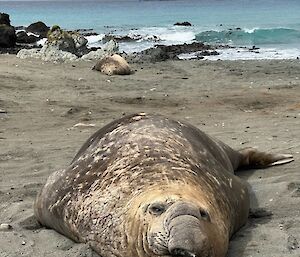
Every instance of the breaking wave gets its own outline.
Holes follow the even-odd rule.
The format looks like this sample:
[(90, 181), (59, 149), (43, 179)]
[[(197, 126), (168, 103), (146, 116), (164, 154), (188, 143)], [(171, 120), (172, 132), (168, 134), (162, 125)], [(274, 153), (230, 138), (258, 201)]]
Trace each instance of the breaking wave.
[(236, 29), (232, 29), (220, 31), (207, 31), (196, 34), (195, 38), (198, 41), (205, 42), (211, 44), (226, 44), (236, 46), (264, 45), (293, 44), (299, 44), (300, 40), (300, 32), (299, 30), (284, 28), (279, 28), (261, 29), (259, 28), (250, 30), (237, 28)]

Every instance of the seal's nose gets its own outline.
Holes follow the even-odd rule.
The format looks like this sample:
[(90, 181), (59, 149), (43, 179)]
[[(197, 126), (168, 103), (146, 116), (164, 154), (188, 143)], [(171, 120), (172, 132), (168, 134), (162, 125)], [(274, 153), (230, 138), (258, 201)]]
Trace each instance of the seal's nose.
[(180, 256), (185, 257), (199, 257), (208, 256), (209, 248), (209, 242), (205, 227), (207, 220), (203, 218), (201, 213), (198, 207), (192, 204), (181, 202), (177, 203), (167, 212), (165, 224), (167, 225), (169, 233), (168, 250), (172, 257)]
[(175, 257), (196, 257), (196, 254), (193, 253), (185, 249), (181, 248), (175, 248), (171, 250), (171, 255)]

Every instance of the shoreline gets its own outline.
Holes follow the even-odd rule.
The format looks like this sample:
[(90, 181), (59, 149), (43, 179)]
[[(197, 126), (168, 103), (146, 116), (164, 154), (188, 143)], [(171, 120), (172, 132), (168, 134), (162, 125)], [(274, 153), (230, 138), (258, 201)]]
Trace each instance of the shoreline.
[[(110, 32), (106, 34), (98, 34), (92, 29), (77, 29), (73, 31), (65, 30), (56, 25), (50, 29), (47, 25), (40, 21), (31, 24), (27, 27), (22, 26), (16, 27), (11, 26), (8, 14), (3, 13), (2, 16), (6, 18), (4, 26), (6, 30), (10, 28), (14, 30), (14, 36), (17, 38), (15, 43), (11, 42), (10, 46), (0, 47), (0, 53), (16, 54), (23, 49), (29, 51), (28, 55), (36, 55), (36, 51), (32, 52), (29, 50), (43, 48), (47, 43), (48, 32), (52, 32), (57, 28), (61, 31), (61, 35), (65, 33), (72, 37), (76, 34), (77, 42), (73, 44), (80, 44), (79, 48), (86, 49), (77, 53), (73, 46), (63, 50), (66, 53), (59, 53), (64, 56), (70, 52), (80, 58), (84, 54), (102, 49), (112, 40), (117, 47), (119, 52), (126, 56), (139, 56), (148, 55), (145, 59), (154, 59), (150, 56), (157, 53), (157, 47), (161, 51), (168, 51), (161, 54), (167, 55), (173, 59), (194, 59), (225, 60), (247, 60), (270, 59), (300, 59), (300, 48), (294, 44), (289, 48), (285, 45), (280, 44), (276, 45), (246, 46), (230, 45), (231, 40), (227, 39), (227, 44), (221, 43), (206, 43), (205, 37), (209, 37), (208, 31), (204, 32), (204, 39), (199, 41), (198, 34), (188, 40), (180, 40), (172, 43), (155, 34), (148, 34), (144, 35), (137, 33), (128, 32), (128, 34), (118, 34), (114, 32)], [(255, 33), (256, 29), (251, 32), (244, 31), (239, 27), (234, 29), (229, 29), (227, 33), (223, 31), (211, 31), (211, 33), (223, 33), (225, 38), (234, 33)], [(12, 35), (6, 37), (0, 38), (6, 44)], [(58, 45), (60, 51), (63, 44), (58, 42), (62, 39), (56, 38)], [(64, 44), (68, 45), (68, 39), (63, 37)], [(188, 33), (184, 29), (182, 33)], [(162, 61), (159, 56), (158, 61)]]
[(295, 161), (287, 165), (274, 167), (263, 170), (252, 170), (242, 171), (237, 175), (247, 182), (251, 191), (251, 209), (255, 212), (261, 209), (272, 215), (251, 216), (248, 223), (231, 239), (228, 257), (260, 257), (264, 256), (299, 257), (300, 214), (298, 207), (300, 203), (300, 147), (299, 143), (300, 129), (300, 62), (296, 60), (254, 60), (242, 61), (172, 60), (154, 63), (135, 63), (131, 66), (137, 72), (127, 76), (108, 76), (92, 70), (92, 63), (83, 61), (56, 64), (35, 59), (20, 59), (13, 55), (0, 55), (0, 82), (1, 86), (0, 105), (0, 141), (2, 145), (0, 155), (0, 224), (9, 224), (13, 227), (6, 231), (0, 230), (0, 257), (25, 256), (29, 257), (48, 256), (60, 257), (75, 256), (98, 257), (87, 245), (75, 243), (54, 231), (40, 227), (34, 218), (32, 205), (38, 192), (51, 172), (66, 167), (88, 137), (98, 129), (109, 122), (126, 114), (138, 112), (159, 113), (188, 122), (237, 149), (253, 146), (266, 151), (293, 154)]

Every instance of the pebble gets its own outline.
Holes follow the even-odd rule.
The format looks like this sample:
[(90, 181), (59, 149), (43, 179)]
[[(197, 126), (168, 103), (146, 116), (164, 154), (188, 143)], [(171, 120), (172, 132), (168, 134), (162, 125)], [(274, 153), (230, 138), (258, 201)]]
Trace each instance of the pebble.
[(2, 223), (1, 225), (0, 223), (0, 231), (8, 231), (12, 229), (12, 226), (11, 225), (6, 223)]

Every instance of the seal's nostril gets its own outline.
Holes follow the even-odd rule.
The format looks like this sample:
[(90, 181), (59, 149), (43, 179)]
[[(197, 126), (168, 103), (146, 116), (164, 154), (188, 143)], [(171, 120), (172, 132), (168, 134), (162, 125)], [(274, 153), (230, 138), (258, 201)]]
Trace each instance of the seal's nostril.
[(195, 257), (197, 256), (193, 253), (192, 253), (185, 249), (181, 248), (176, 248), (171, 251), (171, 255), (174, 257)]

